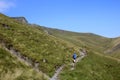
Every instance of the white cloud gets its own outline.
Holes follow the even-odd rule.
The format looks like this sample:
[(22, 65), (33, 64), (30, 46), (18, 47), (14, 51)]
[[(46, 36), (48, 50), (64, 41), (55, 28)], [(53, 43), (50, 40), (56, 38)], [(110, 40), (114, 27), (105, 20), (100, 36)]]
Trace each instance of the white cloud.
[(1, 0), (0, 3), (0, 12), (3, 12), (9, 10), (10, 8), (15, 6), (16, 5), (12, 2), (10, 2), (3, 0)]

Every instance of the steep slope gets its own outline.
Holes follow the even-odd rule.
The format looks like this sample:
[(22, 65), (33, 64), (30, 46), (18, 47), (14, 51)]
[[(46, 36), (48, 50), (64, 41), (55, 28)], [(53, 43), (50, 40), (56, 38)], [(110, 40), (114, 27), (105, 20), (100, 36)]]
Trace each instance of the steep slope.
[(0, 80), (48, 80), (44, 78), (43, 75), (33, 70), (31, 67), (27, 66), (19, 61), (17, 58), (11, 55), (10, 54), (10, 53), (4, 50), (1, 46), (0, 44)]
[(64, 63), (66, 63), (70, 61), (71, 56), (72, 52), (73, 54), (74, 48), (68, 47), (67, 44), (56, 38), (52, 36), (46, 34), (43, 29), (34, 27), (27, 24), (23, 24), (2, 14), (0, 14), (0, 43), (4, 43), (6, 47), (6, 48), (15, 50), (15, 51), (20, 53), (26, 60), (29, 59), (33, 65), (31, 66), (35, 66), (35, 63), (39, 64), (36, 66), (42, 71), (50, 76), (52, 76), (54, 72), (58, 67)]

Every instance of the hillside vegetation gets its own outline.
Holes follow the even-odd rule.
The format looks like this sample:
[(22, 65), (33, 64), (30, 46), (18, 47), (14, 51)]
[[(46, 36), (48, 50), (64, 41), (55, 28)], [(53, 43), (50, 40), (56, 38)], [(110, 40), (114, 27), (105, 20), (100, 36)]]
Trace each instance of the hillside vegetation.
[(100, 56), (96, 54), (93, 53), (95, 52), (89, 52), (89, 53), (81, 62), (77, 63), (75, 70), (70, 70), (71, 65), (70, 67), (69, 65), (67, 66), (66, 66), (60, 76), (60, 80), (119, 80), (120, 78), (120, 62), (118, 62), (115, 60), (110, 59), (103, 56)]
[(70, 43), (79, 47), (82, 47), (93, 50), (94, 51), (96, 51), (100, 53), (105, 54), (109, 56), (116, 57), (114, 58), (119, 58), (120, 60), (120, 38), (108, 38), (104, 37), (91, 33), (79, 33), (73, 32), (62, 30), (55, 29), (43, 27), (43, 29), (44, 29), (48, 31), (48, 34), (52, 35), (56, 37), (65, 40), (63, 41), (68, 41)]
[(18, 59), (10, 55), (10, 53), (6, 51), (2, 48), (1, 47), (0, 45), (0, 80), (48, 80), (44, 78), (43, 75), (33, 70), (31, 67), (27, 66), (19, 61), (17, 60)]
[(73, 47), (68, 47), (67, 44), (54, 37), (47, 35), (43, 30), (39, 28), (39, 29), (35, 27), (25, 24), (23, 24), (15, 20), (1, 14), (0, 15), (0, 41), (1, 43), (5, 43), (5, 46), (9, 49), (13, 48), (15, 51), (20, 52), (23, 56), (29, 58), (32, 62), (34, 67), (34, 63), (39, 63), (38, 68), (39, 66), (39, 70), (44, 71), (42, 72), (49, 74), (47, 75), (52, 76), (55, 70), (64, 63), (69, 62), (70, 60), (71, 54), (73, 53), (74, 49)]
[[(119, 63), (120, 55), (120, 38), (108, 38), (100, 36), (95, 34), (89, 33), (79, 33), (61, 30), (48, 28), (33, 24), (31, 24), (20, 22), (24, 19), (17, 20), (15, 20), (20, 18), (13, 18), (0, 14), (0, 66), (0, 79), (3, 80), (44, 80), (43, 73), (44, 73), (50, 77), (54, 74), (56, 69), (58, 69), (61, 65), (65, 64), (65, 67), (59, 77), (60, 79), (61, 80), (119, 80), (120, 78), (120, 61)], [(71, 65), (69, 65), (72, 61), (72, 55), (75, 51), (79, 55), (78, 51), (83, 49), (87, 51), (87, 56), (77, 64), (75, 70), (70, 70)], [(20, 58), (25, 60), (31, 64), (31, 66), (28, 66), (23, 63), (18, 61), (19, 60), (8, 52), (8, 51), (12, 51)], [(38, 70), (44, 72), (42, 73), (36, 72), (31, 68), (37, 68)], [(104, 56), (108, 55), (106, 56), (111, 56), (113, 57), (112, 58)], [(7, 52), (5, 48), (9, 49), (8, 50)], [(114, 56), (116, 58), (112, 59)]]

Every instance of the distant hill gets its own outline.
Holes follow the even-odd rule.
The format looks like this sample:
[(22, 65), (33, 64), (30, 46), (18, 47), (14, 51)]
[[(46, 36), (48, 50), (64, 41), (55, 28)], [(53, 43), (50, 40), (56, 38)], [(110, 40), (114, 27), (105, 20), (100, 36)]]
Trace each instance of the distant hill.
[(96, 49), (100, 50), (104, 50), (106, 45), (108, 45), (109, 41), (110, 43), (111, 41), (109, 38), (103, 37), (102, 36), (91, 33), (79, 33), (73, 32), (62, 30), (61, 30), (50, 28), (43, 27), (48, 33), (49, 34), (59, 38), (61, 38), (66, 41), (70, 41), (69, 42), (78, 46), (82, 46), (80, 47), (86, 46), (94, 50), (98, 50)]
[(92, 50), (97, 51), (100, 53), (109, 55), (120, 59), (120, 38), (109, 38), (98, 35), (91, 33), (79, 33), (68, 31), (56, 29), (44, 27), (42, 28), (45, 29), (47, 33), (56, 37), (64, 40), (67, 41), (72, 44), (80, 47), (87, 47), (87, 48)]

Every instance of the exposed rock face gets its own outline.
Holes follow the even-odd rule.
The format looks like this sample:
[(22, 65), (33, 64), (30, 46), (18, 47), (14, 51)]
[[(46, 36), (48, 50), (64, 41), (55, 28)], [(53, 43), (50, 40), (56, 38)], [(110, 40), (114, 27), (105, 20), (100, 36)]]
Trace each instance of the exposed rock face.
[(20, 22), (25, 23), (27, 24), (28, 22), (25, 17), (10, 17)]

